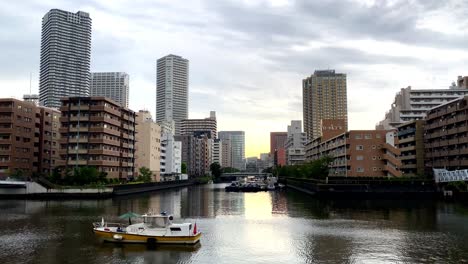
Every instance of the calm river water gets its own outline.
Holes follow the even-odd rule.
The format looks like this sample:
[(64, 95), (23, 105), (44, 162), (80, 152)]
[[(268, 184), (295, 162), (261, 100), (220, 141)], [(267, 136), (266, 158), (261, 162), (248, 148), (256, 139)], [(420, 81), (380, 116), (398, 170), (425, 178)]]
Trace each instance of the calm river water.
[[(468, 262), (468, 208), (460, 205), (439, 203), (428, 201), (354, 201), (350, 200), (320, 201), (303, 194), (292, 191), (249, 193), (225, 193), (223, 184), (187, 187), (182, 189), (97, 201), (72, 200), (56, 201), (30, 201), (18, 200), (0, 201), (0, 263), (227, 263), (455, 263)], [(160, 246), (148, 249), (145, 245), (120, 245), (98, 242), (91, 230), (91, 222), (100, 220), (102, 216), (109, 221), (122, 221), (116, 217), (128, 211), (141, 213), (151, 210), (171, 212), (177, 220), (196, 221), (198, 227), (203, 233), (201, 243), (194, 247), (178, 246)]]

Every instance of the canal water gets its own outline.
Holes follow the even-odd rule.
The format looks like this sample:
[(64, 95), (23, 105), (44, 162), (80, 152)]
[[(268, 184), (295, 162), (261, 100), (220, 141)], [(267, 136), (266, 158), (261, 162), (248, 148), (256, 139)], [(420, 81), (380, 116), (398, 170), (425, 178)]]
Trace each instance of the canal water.
[[(468, 207), (456, 204), (439, 203), (432, 201), (362, 201), (344, 200), (322, 201), (291, 190), (287, 191), (248, 193), (226, 193), (222, 184), (194, 186), (180, 189), (97, 201), (74, 200), (48, 201), (0, 200), (0, 263), (207, 263), (457, 263), (468, 262)], [(116, 217), (129, 211), (143, 213), (150, 210), (171, 212), (177, 220), (196, 222), (198, 227), (203, 233), (201, 243), (194, 247), (180, 246), (160, 246), (149, 248), (144, 245), (119, 245), (99, 242), (91, 232), (92, 222), (100, 221), (102, 216), (109, 221), (123, 221)]]

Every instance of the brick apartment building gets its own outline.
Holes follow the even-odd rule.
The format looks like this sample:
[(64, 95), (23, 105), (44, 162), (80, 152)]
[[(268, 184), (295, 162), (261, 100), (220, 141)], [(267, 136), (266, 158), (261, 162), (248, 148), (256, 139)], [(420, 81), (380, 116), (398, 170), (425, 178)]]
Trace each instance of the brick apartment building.
[(401, 162), (399, 159), (400, 151), (396, 148), (397, 138), (394, 131), (380, 130), (353, 130), (323, 141), (320, 137), (310, 142), (306, 146), (306, 159), (310, 161), (318, 159), (325, 156), (330, 156), (334, 158), (329, 171), (329, 176), (352, 177), (385, 177), (383, 176), (397, 177), (402, 175), (400, 170)]
[(433, 168), (444, 168), (448, 170), (453, 170), (468, 169), (468, 96), (466, 96), (433, 108), (426, 113), (425, 138), (425, 143), (426, 167)]
[(61, 125), (60, 132), (61, 136), (60, 145), (60, 155), (62, 164), (65, 168), (72, 169), (78, 166), (91, 166), (96, 167), (99, 171), (106, 172), (108, 178), (130, 179), (134, 177), (135, 133), (135, 112), (124, 107), (112, 100), (104, 97), (67, 97), (62, 99), (62, 105), (60, 108), (62, 115), (60, 119)]
[(48, 175), (57, 163), (58, 158), (59, 136), (58, 132), (59, 126), (58, 122), (60, 114), (57, 110), (43, 107), (38, 107), (34, 103), (22, 101), (15, 99), (5, 98), (0, 100), (0, 178), (5, 178), (13, 174), (21, 174), (28, 177), (33, 175), (34, 173)]

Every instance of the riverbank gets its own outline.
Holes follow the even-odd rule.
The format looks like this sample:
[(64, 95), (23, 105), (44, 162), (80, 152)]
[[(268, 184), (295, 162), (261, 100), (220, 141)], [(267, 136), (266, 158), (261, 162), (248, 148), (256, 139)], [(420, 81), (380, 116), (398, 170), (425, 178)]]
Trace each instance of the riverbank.
[(289, 188), (320, 198), (332, 198), (347, 199), (351, 198), (362, 199), (394, 199), (417, 198), (438, 198), (441, 194), (434, 182), (417, 180), (413, 181), (391, 181), (387, 180), (377, 181), (368, 180), (352, 181), (331, 181), (329, 182), (309, 179), (293, 178), (280, 178), (280, 182), (284, 184)]
[(47, 188), (37, 182), (19, 181), (0, 181), (0, 199), (105, 199), (113, 197), (161, 190), (188, 186), (194, 184), (194, 182), (187, 180), (180, 180), (178, 181), (157, 182), (133, 184), (124, 184), (93, 188), (82, 187), (54, 188)]

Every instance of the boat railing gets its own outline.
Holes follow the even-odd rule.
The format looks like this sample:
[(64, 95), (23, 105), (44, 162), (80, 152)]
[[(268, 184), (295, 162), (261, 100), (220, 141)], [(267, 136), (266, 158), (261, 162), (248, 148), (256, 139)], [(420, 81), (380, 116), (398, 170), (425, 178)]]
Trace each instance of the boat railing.
[(99, 227), (118, 227), (125, 228), (129, 225), (126, 224), (118, 223), (110, 223), (106, 222), (105, 221), (104, 226), (102, 226), (102, 222), (94, 222), (93, 225), (95, 228)]

